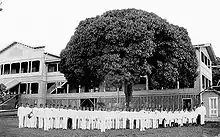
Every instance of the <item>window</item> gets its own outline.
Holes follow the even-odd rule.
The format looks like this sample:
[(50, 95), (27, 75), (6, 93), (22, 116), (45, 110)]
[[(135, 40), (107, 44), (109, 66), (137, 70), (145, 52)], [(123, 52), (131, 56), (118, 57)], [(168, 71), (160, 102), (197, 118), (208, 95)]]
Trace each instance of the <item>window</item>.
[(20, 86), (20, 93), (25, 94), (26, 94), (26, 92), (27, 84), (25, 83), (21, 83)]
[(209, 114), (212, 118), (213, 115), (214, 117), (218, 116), (218, 97), (209, 97)]
[(211, 80), (210, 80), (203, 75), (202, 76), (202, 88), (205, 89), (206, 89), (211, 86)]
[(182, 103), (183, 109), (184, 110), (188, 110), (189, 111), (191, 109), (192, 105), (192, 99), (190, 98), (183, 98), (182, 101), (183, 105)]
[(208, 80), (208, 87), (211, 87), (211, 82), (212, 81)]
[(202, 62), (205, 62), (205, 56), (203, 52), (201, 52), (201, 58)]
[(205, 55), (205, 64), (207, 67), (208, 61), (208, 59)]
[(21, 65), (21, 73), (27, 73), (28, 71), (28, 62), (22, 62)]
[(30, 74), (31, 70), (31, 61), (29, 61), (28, 65), (29, 63), (29, 67), (28, 71)]
[(1, 75), (3, 75), (3, 65), (1, 63)]
[(211, 63), (210, 59), (206, 56), (205, 55), (202, 51), (201, 53), (201, 59), (204, 64), (209, 68), (211, 68)]
[(4, 74), (10, 74), (10, 64), (5, 64), (4, 67)]
[(27, 83), (27, 94), (30, 94), (30, 83)]
[(58, 69), (57, 65), (58, 67), (57, 63), (52, 63), (54, 64), (48, 64), (48, 72), (57, 72), (58, 70)]
[(52, 83), (47, 83), (47, 90), (49, 90), (51, 88), (53, 87), (51, 86), (56, 87), (56, 83), (54, 82), (50, 82)]
[(209, 86), (209, 81), (206, 77), (206, 88), (210, 87)]
[(210, 58), (209, 60), (208, 58), (208, 68), (211, 68)]
[(39, 72), (40, 61), (33, 61), (32, 64), (32, 72)]
[(14, 74), (19, 73), (20, 69), (20, 63), (12, 63), (11, 66), (11, 74)]
[(31, 83), (31, 94), (38, 94), (38, 83)]

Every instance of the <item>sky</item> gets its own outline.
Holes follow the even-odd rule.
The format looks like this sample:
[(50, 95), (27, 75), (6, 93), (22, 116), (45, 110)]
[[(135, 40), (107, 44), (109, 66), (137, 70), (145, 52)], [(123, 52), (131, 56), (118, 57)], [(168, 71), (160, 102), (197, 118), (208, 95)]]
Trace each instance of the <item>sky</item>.
[(0, 7), (4, 9), (0, 13), (0, 50), (4, 48), (15, 41), (31, 46), (46, 46), (45, 51), (56, 55), (60, 55), (61, 50), (65, 48), (70, 38), (74, 33), (75, 29), (81, 20), (99, 15), (109, 10), (118, 9), (134, 8), (152, 12), (165, 19), (169, 22), (187, 29), (193, 45), (200, 44), (211, 43), (216, 56), (220, 58), (220, 41), (219, 37), (220, 27), (220, 7), (219, 9), (220, 1), (218, 0), (2, 0), (2, 4)]

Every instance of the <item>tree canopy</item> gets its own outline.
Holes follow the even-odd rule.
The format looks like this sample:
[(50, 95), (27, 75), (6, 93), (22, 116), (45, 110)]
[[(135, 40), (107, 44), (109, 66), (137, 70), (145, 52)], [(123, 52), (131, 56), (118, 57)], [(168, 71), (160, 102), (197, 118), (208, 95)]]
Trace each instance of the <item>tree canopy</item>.
[(6, 86), (4, 84), (0, 83), (0, 97), (3, 97), (5, 94)]
[[(93, 85), (99, 84), (104, 81), (112, 85), (118, 86), (122, 84), (128, 85), (128, 89), (132, 89), (132, 84), (138, 83), (140, 80), (140, 76), (148, 76), (150, 89), (175, 88), (177, 80), (185, 87), (190, 87), (195, 80), (197, 73), (198, 62), (196, 56), (195, 49), (192, 45), (190, 38), (186, 29), (169, 23), (165, 20), (153, 13), (150, 13), (146, 11), (134, 9), (123, 9), (121, 10), (111, 10), (106, 12), (99, 16), (88, 18), (80, 22), (73, 35), (67, 45), (66, 48), (61, 51), (61, 72), (64, 74), (68, 81), (72, 81), (72, 83), (83, 85), (87, 87)], [(132, 92), (125, 90), (127, 95), (131, 96)]]
[[(213, 68), (212, 71), (213, 82), (212, 85), (215, 86), (218, 84), (220, 84), (220, 83), (218, 83), (220, 80), (220, 68)], [(220, 65), (220, 58), (218, 57), (217, 56), (216, 60), (217, 58), (216, 65)]]

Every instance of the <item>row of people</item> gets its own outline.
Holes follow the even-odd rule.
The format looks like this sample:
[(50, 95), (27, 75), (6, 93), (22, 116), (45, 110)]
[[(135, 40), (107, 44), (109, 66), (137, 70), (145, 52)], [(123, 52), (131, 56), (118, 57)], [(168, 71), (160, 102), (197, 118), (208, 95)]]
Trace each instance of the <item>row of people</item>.
[(130, 109), (129, 111), (120, 109), (105, 109), (98, 108), (100, 109), (87, 108), (83, 107), (82, 109), (78, 109), (74, 106), (73, 108), (64, 106), (44, 106), (40, 105), (39, 109), (36, 105), (33, 107), (31, 107), (27, 103), (26, 106), (21, 105), (18, 109), (19, 124), (19, 128), (27, 127), (30, 128), (43, 128), (44, 130), (55, 129), (68, 129), (66, 128), (75, 129), (101, 129), (102, 133), (107, 129), (123, 129), (127, 128), (134, 129), (134, 128), (139, 129), (143, 131), (149, 128), (167, 127), (178, 126), (183, 126), (186, 124), (198, 124), (198, 122), (203, 125), (204, 123), (204, 117), (206, 113), (204, 106), (200, 106), (189, 111), (178, 110), (174, 111), (165, 110), (159, 109), (161, 110), (156, 110), (144, 108), (139, 111), (134, 109)]

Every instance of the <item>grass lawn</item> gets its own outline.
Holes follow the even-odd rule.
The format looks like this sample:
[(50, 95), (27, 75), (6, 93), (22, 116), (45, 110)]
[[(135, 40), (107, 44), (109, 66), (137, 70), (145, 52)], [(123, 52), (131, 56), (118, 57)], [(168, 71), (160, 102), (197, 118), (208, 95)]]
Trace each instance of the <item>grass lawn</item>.
[(133, 130), (125, 129), (127, 130), (108, 130), (104, 133), (101, 133), (100, 130), (54, 130), (44, 131), (41, 129), (31, 129), (25, 128), (19, 129), (18, 126), (18, 121), (17, 117), (0, 117), (0, 137), (212, 137), (217, 136), (220, 132), (220, 123), (208, 123), (204, 126), (178, 127), (169, 128), (149, 129), (143, 132), (139, 132), (141, 131), (135, 129)]

